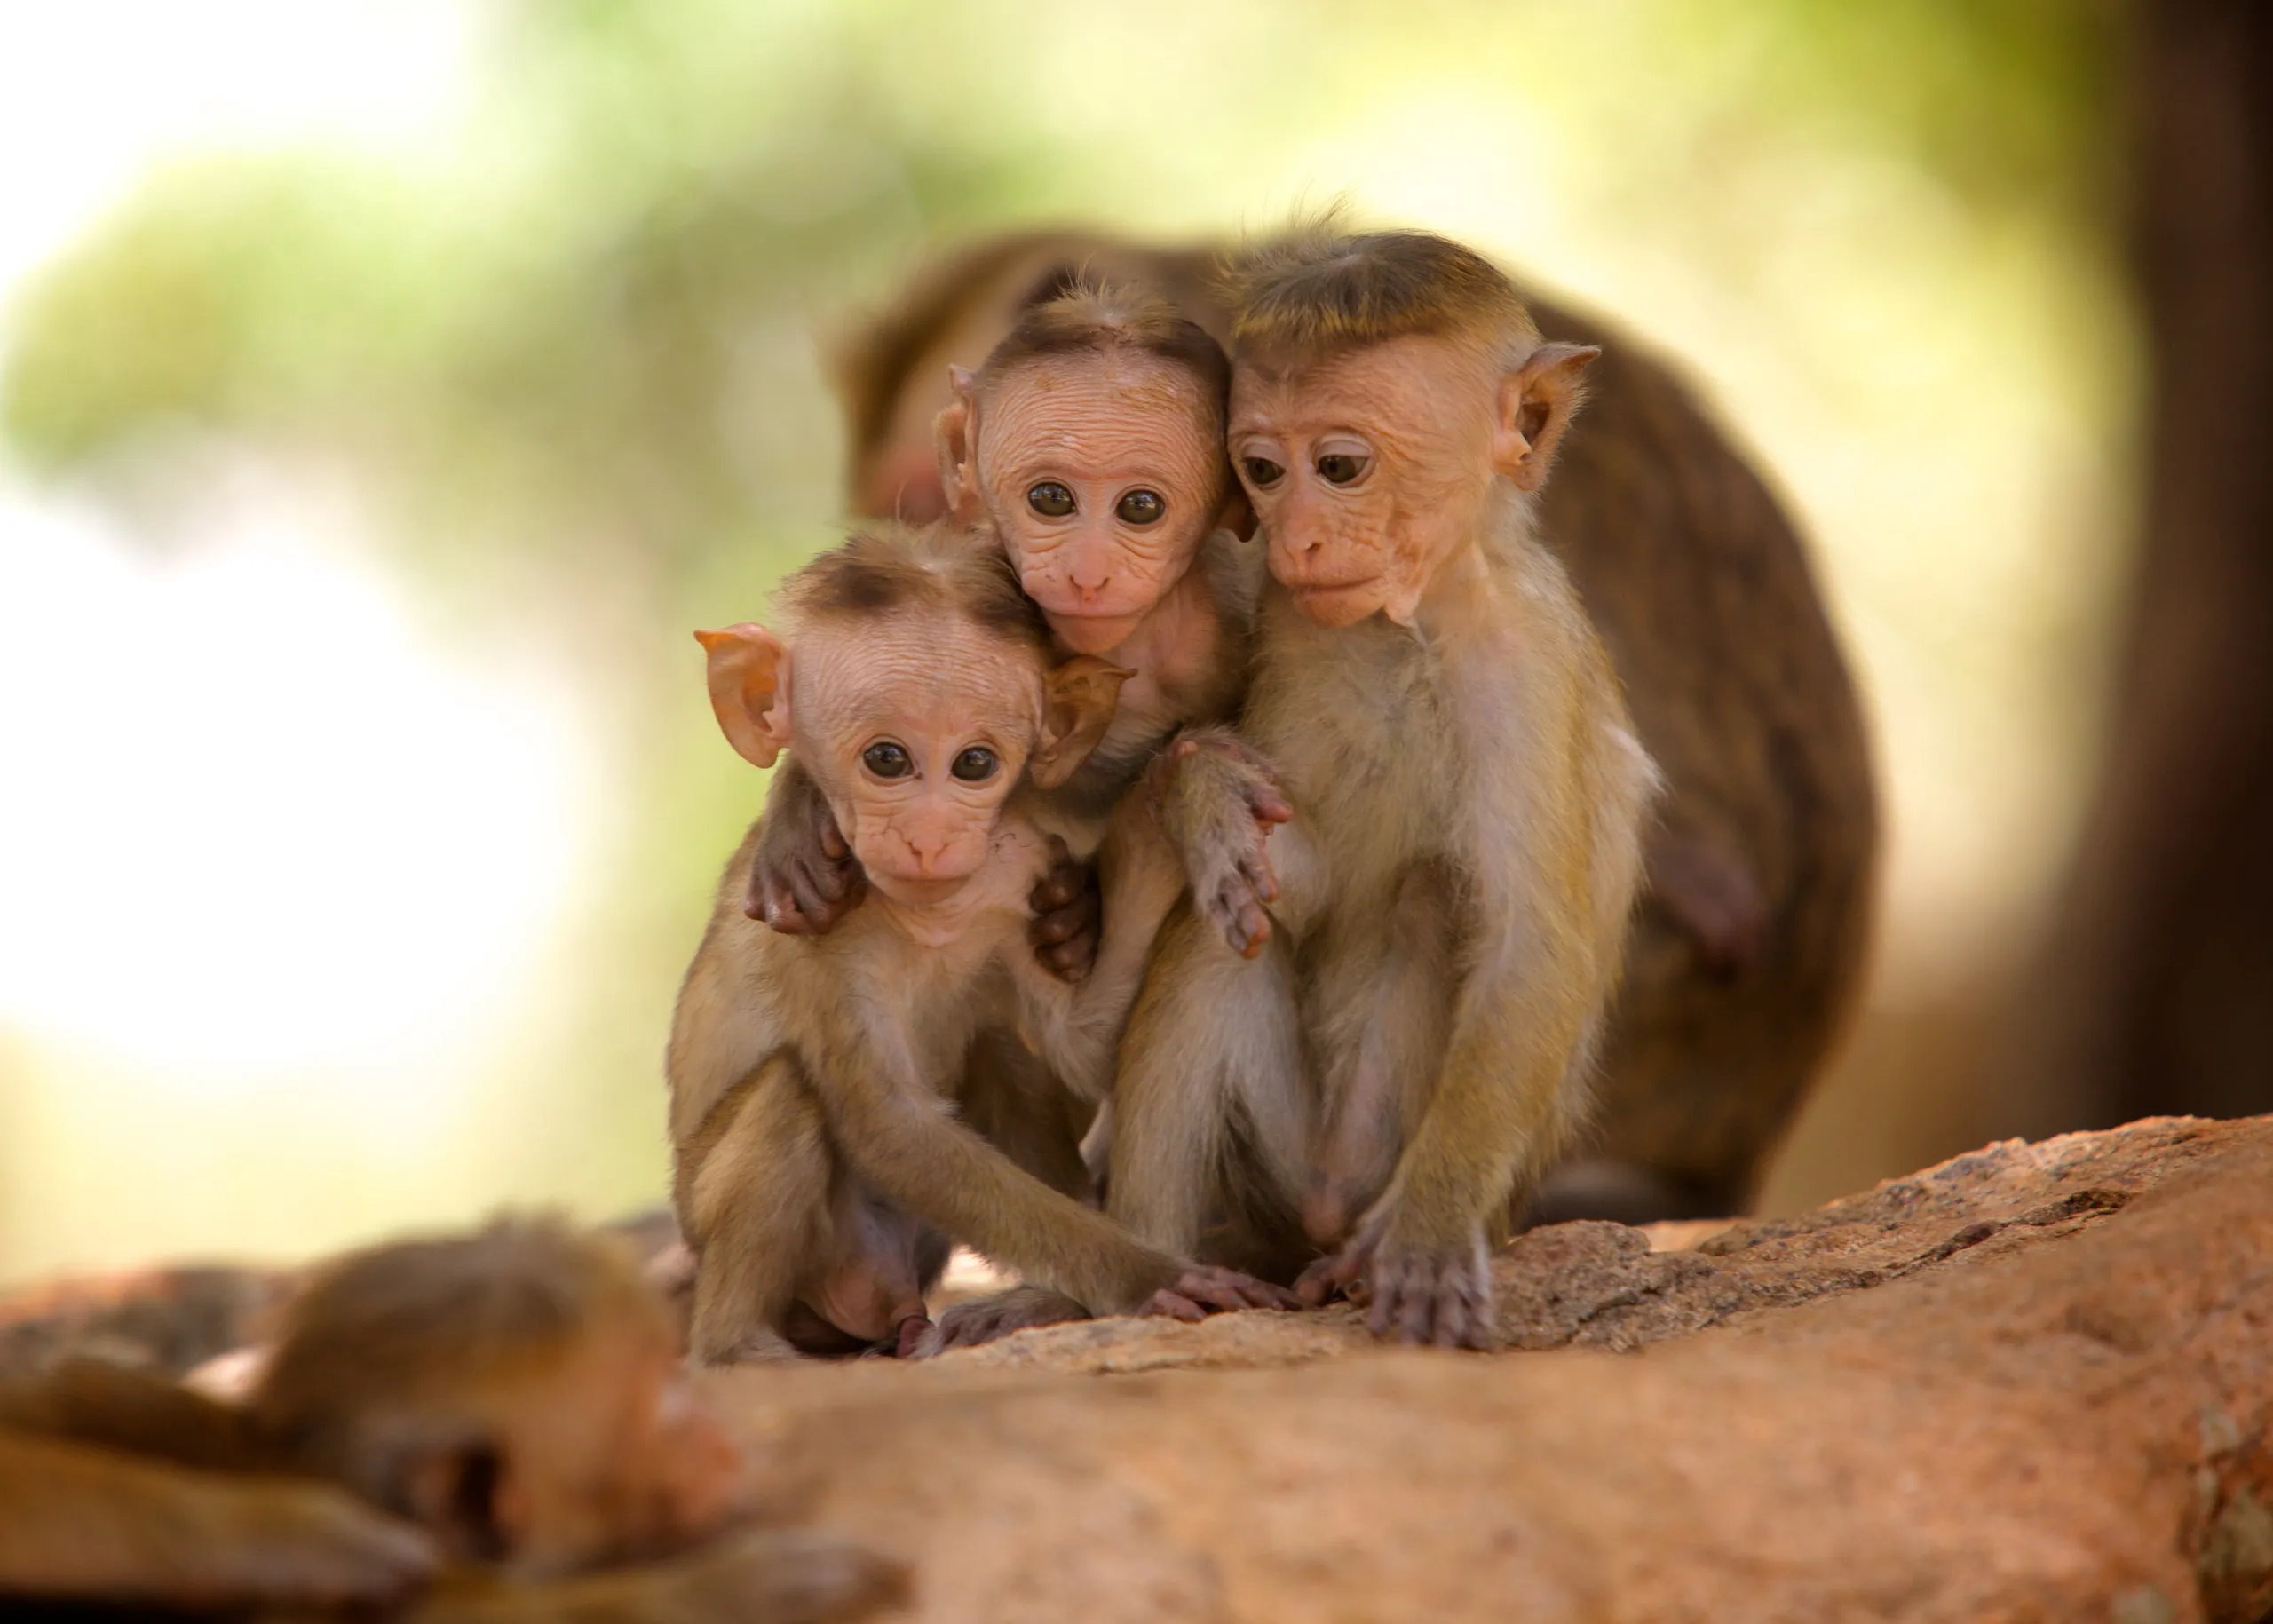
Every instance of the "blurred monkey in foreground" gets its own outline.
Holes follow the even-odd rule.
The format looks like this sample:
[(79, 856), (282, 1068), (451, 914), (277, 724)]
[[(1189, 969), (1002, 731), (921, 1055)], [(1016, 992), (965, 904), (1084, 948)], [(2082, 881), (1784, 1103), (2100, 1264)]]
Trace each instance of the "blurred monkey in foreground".
[[(1741, 1210), (1843, 1027), (1861, 986), (1872, 916), (1877, 825), (1872, 768), (1857, 697), (1797, 535), (1759, 475), (1666, 368), (1617, 333), (1535, 298), (1530, 307), (1548, 338), (1608, 345), (1589, 373), (1587, 430), (1558, 456), (1555, 479), (1537, 499), (1542, 537), (1569, 573), (1620, 677), (1642, 740), (1668, 782), (1647, 841), (1644, 901), (1630, 939), (1625, 982), (1603, 1042), (1598, 1125), (1578, 1163), (1548, 1178), (1541, 1195), (1548, 1216), (1677, 1217)], [(1046, 233), (986, 239), (923, 268), (887, 313), (855, 331), (839, 353), (839, 391), (847, 413), (850, 496), (857, 511), (923, 518), (946, 509), (950, 496), (935, 448), (933, 421), (959, 402), (950, 367), (975, 368), (1027, 312), (1088, 278), (1152, 288), (1219, 341), (1230, 338), (1231, 314), (1207, 249), (1162, 250), (1096, 233)]]
[(901, 1593), (905, 1579), (893, 1564), (828, 1537), (788, 1532), (727, 1533), (742, 1501), (743, 1463), (731, 1437), (685, 1384), (669, 1316), (621, 1249), (548, 1222), (500, 1222), (470, 1237), (397, 1243), (347, 1256), (321, 1272), (289, 1307), (265, 1370), (243, 1406), (222, 1405), (154, 1374), (80, 1361), (0, 1390), (0, 1597), (105, 1602), (146, 1612), (392, 1614), (425, 1621), (577, 1619), (598, 1624), (674, 1624), (724, 1615), (781, 1623), (856, 1617)]

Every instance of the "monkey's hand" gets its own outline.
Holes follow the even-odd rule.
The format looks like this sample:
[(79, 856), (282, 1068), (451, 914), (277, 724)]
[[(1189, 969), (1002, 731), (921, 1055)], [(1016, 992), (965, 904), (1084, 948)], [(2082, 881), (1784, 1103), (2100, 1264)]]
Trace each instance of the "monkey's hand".
[(948, 1307), (924, 1332), (910, 1351), (903, 1340), (903, 1357), (929, 1358), (952, 1348), (981, 1345), (1022, 1329), (1091, 1319), (1084, 1304), (1061, 1293), (1042, 1287), (1021, 1286)]
[(1095, 865), (1073, 859), (1062, 838), (1049, 837), (1050, 868), (1029, 895), (1029, 905), (1034, 915), (1027, 933), (1038, 961), (1052, 974), (1065, 982), (1078, 984), (1089, 975), (1097, 954), (1102, 919), (1101, 895)]
[(867, 885), (865, 871), (852, 853), (816, 782), (791, 759), (774, 774), (751, 864), (745, 913), (784, 934), (825, 934), (861, 900)]
[(1360, 1225), (1356, 1235), (1338, 1254), (1311, 1264), (1295, 1284), (1298, 1295), (1313, 1307), (1341, 1291), (1366, 1303), (1368, 1329), (1378, 1337), (1393, 1336), (1405, 1343), (1488, 1350), (1495, 1319), (1487, 1248), (1481, 1224), (1470, 1224), (1469, 1234), (1450, 1244), (1417, 1243), (1398, 1234), (1393, 1201), (1382, 1200)]
[(1295, 811), (1281, 795), (1268, 762), (1225, 729), (1208, 729), (1183, 734), (1160, 753), (1147, 772), (1146, 793), (1161, 832), (1182, 857), (1195, 906), (1245, 959), (1258, 955), (1272, 932), (1266, 907), (1279, 892), (1265, 849), (1271, 828), (1293, 819)]
[(1139, 1312), (1144, 1316), (1164, 1316), (1195, 1323), (1215, 1311), (1237, 1311), (1248, 1309), (1295, 1309), (1303, 1305), (1294, 1292), (1231, 1269), (1201, 1264), (1187, 1269), (1172, 1286), (1155, 1291)]

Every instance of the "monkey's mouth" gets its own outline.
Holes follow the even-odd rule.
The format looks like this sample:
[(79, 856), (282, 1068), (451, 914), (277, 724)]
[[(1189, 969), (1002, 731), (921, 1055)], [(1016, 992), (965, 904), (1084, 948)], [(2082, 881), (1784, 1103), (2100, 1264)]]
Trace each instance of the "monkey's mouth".
[(1130, 636), (1143, 621), (1144, 612), (1109, 612), (1092, 609), (1062, 609), (1044, 604), (1045, 614), (1062, 642), (1077, 653), (1097, 654), (1109, 651)]
[(1334, 583), (1314, 582), (1286, 582), (1298, 611), (1306, 618), (1330, 627), (1344, 626), (1372, 613), (1379, 605), (1380, 576), (1367, 576), (1353, 581)]

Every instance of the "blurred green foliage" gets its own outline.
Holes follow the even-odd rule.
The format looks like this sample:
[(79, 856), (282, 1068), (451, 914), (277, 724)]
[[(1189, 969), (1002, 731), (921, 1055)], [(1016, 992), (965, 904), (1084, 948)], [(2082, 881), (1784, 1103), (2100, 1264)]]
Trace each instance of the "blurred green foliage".
[(842, 450), (813, 341), (887, 290), (927, 243), (1014, 222), (1066, 219), (1181, 234), (1241, 229), (1342, 188), (1342, 172), (1420, 120), (1467, 121), (1476, 140), (1419, 144), (1440, 172), (1398, 198), (1499, 194), (1520, 215), (1532, 170), (1588, 143), (1606, 208), (1662, 225), (1666, 251), (1714, 255), (1779, 311), (1794, 303), (1757, 261), (1766, 223), (1818, 204), (1791, 177), (1814, 162), (1907, 170), (1981, 234), (2026, 238), (2035, 263), (2104, 264), (2119, 176), (2111, 102), (2118, 16), (2103, 0), (1153, 0), (1143, 7), (855, 0), (526, 0), (495, 9), (463, 118), (442, 151), (409, 163), (325, 151), (199, 158), (157, 172), (118, 215), (51, 268), (20, 307), (0, 396), (0, 427), (16, 459), (44, 478), (98, 487), (154, 446), (215, 435), (352, 471), (400, 568), (481, 635), (575, 640), (628, 812), (539, 1045), (557, 1112), (526, 1154), (603, 1172), (555, 1179), (605, 1203), (660, 1187), (656, 1048), (709, 884), (757, 793), (694, 703), (685, 627), (751, 611), (766, 583), (826, 535)]

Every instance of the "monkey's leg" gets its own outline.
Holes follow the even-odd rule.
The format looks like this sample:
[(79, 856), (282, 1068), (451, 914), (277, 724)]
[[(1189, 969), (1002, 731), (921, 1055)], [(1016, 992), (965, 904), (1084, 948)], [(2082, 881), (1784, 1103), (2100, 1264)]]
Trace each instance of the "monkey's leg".
[[(1087, 1204), (1096, 1204), (1096, 1184), (1082, 1154), (1079, 1121), (1089, 1110), (1065, 1088), (1049, 1067), (1009, 1032), (990, 1028), (973, 1040), (959, 1101), (963, 1120), (1012, 1161), (1046, 1184)], [(926, 1358), (950, 1348), (982, 1344), (1018, 1330), (1090, 1318), (1088, 1308), (1066, 1294), (1037, 1285), (1022, 1285), (953, 1305), (916, 1339), (903, 1342), (904, 1353)]]
[(1304, 994), (1303, 1013), (1319, 1068), (1322, 1111), (1303, 1210), (1303, 1232), (1319, 1247), (1330, 1249), (1345, 1241), (1357, 1218), (1388, 1184), (1399, 1153), (1427, 1107), (1430, 1087), (1443, 1066), (1454, 977), (1445, 919), (1453, 904), (1450, 879), (1437, 865), (1423, 863), (1406, 874), (1385, 920), (1359, 909), (1355, 922), (1337, 921), (1337, 938), (1320, 945)]
[(0, 1592), (167, 1604), (186, 1608), (389, 1604), (427, 1580), (439, 1560), (433, 1544), (421, 1530), (378, 1512), (329, 1485), (277, 1477), (232, 1477), (178, 1468), (63, 1440), (0, 1437)]
[(805, 1531), (759, 1531), (725, 1539), (670, 1561), (545, 1583), (518, 1583), (475, 1573), (451, 1576), (406, 1616), (407, 1624), (710, 1624), (725, 1619), (745, 1624), (826, 1624), (860, 1618), (907, 1596), (908, 1574), (902, 1565), (835, 1536)]
[(831, 1153), (820, 1117), (794, 1059), (778, 1055), (761, 1065), (719, 1107), (705, 1128), (701, 1161), (685, 1196), (686, 1228), (698, 1261), (689, 1342), (692, 1359), (701, 1365), (795, 1357), (780, 1328), (828, 1216)]
[(1274, 940), (1255, 959), (1242, 959), (1227, 947), (1215, 923), (1182, 905), (1162, 930), (1151, 970), (1124, 1038), (1113, 1101), (1114, 1121), (1107, 1184), (1109, 1214), (1136, 1234), (1176, 1256), (1195, 1256), (1216, 1208), (1235, 1129), (1243, 1135), (1272, 1198), (1291, 1207), (1303, 1190), (1309, 1116), (1293, 968), (1283, 943)]

